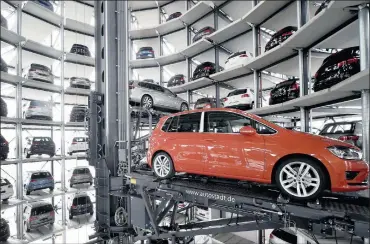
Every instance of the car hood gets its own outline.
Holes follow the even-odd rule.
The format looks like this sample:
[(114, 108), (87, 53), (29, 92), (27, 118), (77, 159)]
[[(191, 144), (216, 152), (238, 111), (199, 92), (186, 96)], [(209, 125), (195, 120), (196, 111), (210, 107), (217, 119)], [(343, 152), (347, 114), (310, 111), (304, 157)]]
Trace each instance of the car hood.
[(321, 145), (325, 147), (334, 146), (334, 145), (339, 146), (343, 146), (360, 149), (348, 143), (338, 140), (334, 138), (331, 138), (319, 135), (314, 135), (309, 133), (297, 131), (290, 130), (286, 130), (285, 133), (287, 133), (291, 135), (294, 140), (295, 141), (300, 142), (304, 141), (306, 142), (308, 141), (316, 145)]

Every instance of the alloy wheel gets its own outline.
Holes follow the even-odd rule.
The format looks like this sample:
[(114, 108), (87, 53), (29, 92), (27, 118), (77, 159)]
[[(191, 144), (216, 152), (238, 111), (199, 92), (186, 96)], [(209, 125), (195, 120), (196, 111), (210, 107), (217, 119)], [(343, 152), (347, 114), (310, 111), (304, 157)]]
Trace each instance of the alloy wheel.
[(154, 169), (156, 174), (161, 177), (166, 177), (170, 172), (170, 160), (165, 155), (161, 155), (157, 157), (156, 158), (154, 162)]
[(319, 188), (321, 183), (319, 173), (315, 168), (308, 164), (304, 162), (290, 162), (282, 168), (279, 175), (279, 179), (281, 184), (285, 191), (294, 196), (300, 198), (305, 198), (310, 196), (316, 193)]
[(144, 96), (146, 97), (143, 97), (142, 104), (143, 107), (147, 109), (148, 109), (152, 108), (153, 104), (153, 103), (152, 99), (148, 96)]
[(181, 109), (181, 111), (185, 111), (189, 110), (187, 105), (186, 104), (182, 104), (181, 107), (180, 111)]

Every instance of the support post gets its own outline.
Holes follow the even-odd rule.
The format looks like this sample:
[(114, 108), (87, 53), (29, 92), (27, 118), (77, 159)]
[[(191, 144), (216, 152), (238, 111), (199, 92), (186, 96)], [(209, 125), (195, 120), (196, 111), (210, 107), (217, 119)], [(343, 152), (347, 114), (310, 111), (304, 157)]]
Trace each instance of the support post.
[[(253, 70), (254, 86), (254, 108), (257, 108), (262, 107), (262, 95), (261, 91), (260, 82), (259, 75), (260, 77), (260, 71), (258, 70)], [(259, 54), (259, 26), (255, 25), (254, 24), (252, 28), (253, 42), (253, 54), (254, 58), (258, 56)], [(257, 0), (253, 0), (253, 7), (255, 7), (258, 3), (257, 4), (258, 1)]]
[(215, 89), (216, 105), (218, 107), (220, 107), (220, 86), (218, 82), (216, 82), (215, 85)]
[(187, 101), (190, 109), (190, 106), (192, 102), (192, 95), (193, 95), (192, 91), (189, 91), (188, 89), (187, 94)]
[[(16, 169), (16, 175), (17, 179), (16, 184), (16, 198), (22, 200), (23, 198), (23, 179), (22, 174), (23, 176), (22, 161), (23, 156), (22, 147), (22, 136), (16, 136), (16, 154), (17, 158), (21, 159), (19, 163), (17, 164)], [(19, 204), (16, 208), (17, 236), (18, 240), (23, 238), (23, 204)], [(17, 104), (16, 109), (16, 115), (18, 119), (22, 118), (22, 85), (18, 82), (16, 89), (16, 100)], [(18, 43), (17, 48), (17, 74), (20, 78), (22, 75), (22, 48), (21, 43)], [(17, 34), (21, 36), (22, 34), (22, 3), (17, 4)], [(18, 121), (16, 125), (16, 135), (22, 135), (22, 124)]]
[[(369, 56), (369, 12), (369, 7), (367, 4), (359, 5), (359, 11), (358, 15), (359, 23), (360, 50), (361, 59), (360, 60), (360, 67), (361, 71), (368, 69), (370, 65)], [(370, 116), (369, 111), (370, 107), (369, 102), (370, 104), (370, 94), (369, 90), (362, 90), (361, 94), (362, 110), (362, 119), (363, 123), (362, 130), (363, 140), (362, 144), (363, 156), (364, 160), (369, 163), (370, 161), (370, 152), (369, 131), (369, 127)], [(367, 238), (367, 243), (369, 243), (369, 239)]]

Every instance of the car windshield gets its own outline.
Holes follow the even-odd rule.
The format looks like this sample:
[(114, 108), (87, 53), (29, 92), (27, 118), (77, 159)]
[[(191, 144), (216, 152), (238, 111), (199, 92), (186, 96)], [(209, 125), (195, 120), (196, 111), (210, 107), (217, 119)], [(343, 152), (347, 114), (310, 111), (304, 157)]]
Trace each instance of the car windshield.
[(31, 214), (33, 216), (35, 216), (51, 212), (52, 210), (53, 212), (53, 208), (52, 205), (48, 204), (50, 205), (39, 206), (41, 207), (36, 207), (32, 209)]
[(31, 177), (31, 179), (40, 179), (47, 178), (51, 176), (50, 173), (46, 172), (39, 172), (37, 173), (33, 173)]
[(73, 205), (77, 205), (91, 203), (91, 201), (89, 197), (87, 196), (79, 196), (81, 197), (77, 197), (73, 199)]
[(43, 107), (47, 107), (49, 106), (49, 102), (43, 101), (38, 101), (34, 100), (30, 102), (30, 106)]

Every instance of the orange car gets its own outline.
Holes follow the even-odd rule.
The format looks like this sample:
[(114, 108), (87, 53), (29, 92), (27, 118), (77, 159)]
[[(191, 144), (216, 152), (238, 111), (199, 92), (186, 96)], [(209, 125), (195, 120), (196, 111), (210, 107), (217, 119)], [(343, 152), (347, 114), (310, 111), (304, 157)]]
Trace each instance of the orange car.
[(148, 155), (148, 162), (157, 177), (163, 179), (173, 177), (176, 172), (181, 172), (247, 181), (271, 184), (276, 184), (281, 191), (292, 198), (304, 200), (317, 198), (325, 189), (335, 192), (357, 191), (369, 188), (367, 182), (369, 170), (368, 164), (363, 161), (360, 149), (349, 144), (333, 139), (285, 129), (254, 115), (239, 110), (222, 108), (186, 111), (162, 118), (154, 130), (150, 140)]

